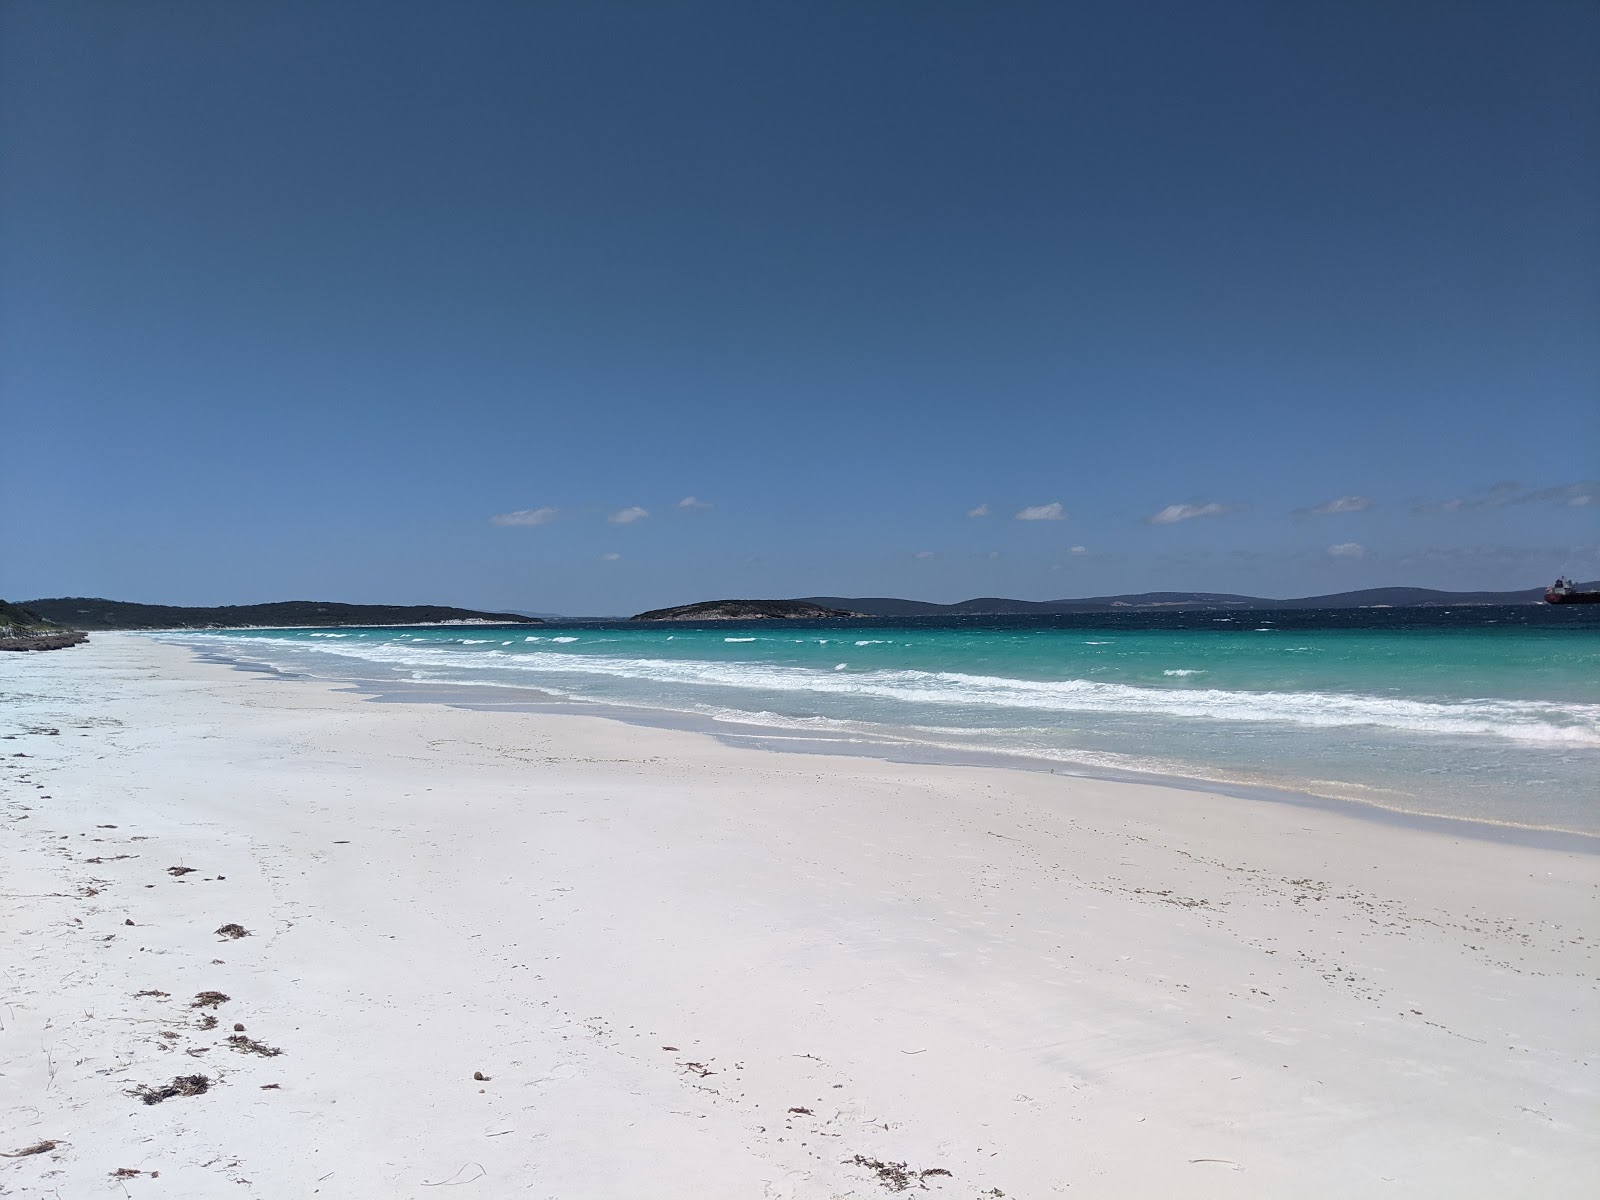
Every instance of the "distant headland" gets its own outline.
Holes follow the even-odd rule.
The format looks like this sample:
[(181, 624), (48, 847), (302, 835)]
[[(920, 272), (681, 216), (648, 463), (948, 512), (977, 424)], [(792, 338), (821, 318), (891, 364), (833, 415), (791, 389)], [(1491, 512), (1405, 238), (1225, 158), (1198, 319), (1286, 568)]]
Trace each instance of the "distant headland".
[(542, 619), (514, 613), (495, 613), (445, 606), (422, 605), (404, 606), (350, 604), (330, 602), (292, 601), (232, 606), (202, 607), (154, 605), (89, 598), (55, 598), (28, 601), (21, 607), (56, 626), (84, 630), (197, 629), (218, 628), (310, 626), (360, 626), (459, 623), (490, 624), (541, 624)]
[(864, 617), (872, 614), (825, 606), (807, 600), (719, 600), (648, 611), (631, 617), (632, 621), (702, 621), (770, 619), (826, 619)]
[(819, 596), (785, 600), (717, 600), (655, 610), (634, 615), (633, 621), (678, 621), (1048, 615), (1161, 610), (1255, 610), (1450, 607), (1535, 604), (1543, 601), (1544, 588), (1509, 591), (1455, 592), (1424, 588), (1390, 587), (1286, 599), (1204, 592), (1153, 592), (1043, 601), (985, 597), (947, 604), (899, 598)]
[[(988, 597), (947, 604), (884, 597), (854, 598), (824, 596), (806, 597), (805, 602), (876, 617), (1033, 615), (1092, 613), (1137, 610), (1267, 610), (1499, 606), (1543, 603), (1545, 588), (1539, 587), (1513, 591), (1449, 591), (1410, 587), (1386, 587), (1287, 599), (1200, 592), (1154, 592), (1044, 601), (1029, 601)], [(1600, 587), (1600, 582), (1578, 585), (1582, 589)]]

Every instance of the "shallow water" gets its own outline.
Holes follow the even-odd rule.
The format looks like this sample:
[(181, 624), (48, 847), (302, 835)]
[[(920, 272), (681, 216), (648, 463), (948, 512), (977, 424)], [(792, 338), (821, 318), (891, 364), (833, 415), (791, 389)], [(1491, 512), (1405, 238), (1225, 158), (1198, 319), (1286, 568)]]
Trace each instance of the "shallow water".
[(238, 659), (331, 679), (532, 689), (569, 700), (623, 705), (814, 733), (826, 740), (1017, 754), (1088, 769), (1113, 769), (1293, 790), (1415, 812), (1600, 834), (1600, 611), (1521, 605), (1515, 608), (1243, 613), (1119, 613), (1064, 617), (946, 618), (836, 622), (711, 622), (699, 625), (606, 623), (322, 630), (247, 630), (159, 635)]

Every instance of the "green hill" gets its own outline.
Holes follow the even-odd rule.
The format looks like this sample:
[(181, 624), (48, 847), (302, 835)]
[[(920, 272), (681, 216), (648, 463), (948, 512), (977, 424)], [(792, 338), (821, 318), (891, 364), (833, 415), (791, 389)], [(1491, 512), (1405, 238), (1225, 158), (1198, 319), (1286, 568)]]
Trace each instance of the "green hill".
[(644, 612), (630, 618), (635, 621), (702, 621), (725, 620), (845, 618), (862, 615), (851, 611), (824, 607), (807, 601), (789, 600), (718, 600)]
[(233, 606), (201, 607), (151, 605), (92, 598), (55, 598), (26, 601), (27, 610), (63, 627), (91, 630), (192, 629), (249, 627), (398, 625), (461, 622), (504, 624), (542, 624), (539, 619), (512, 613), (491, 613), (445, 606), (409, 606), (363, 605), (329, 602), (295, 601)]
[(54, 627), (33, 612), (23, 607), (0, 601), (0, 637), (7, 637), (54, 631)]

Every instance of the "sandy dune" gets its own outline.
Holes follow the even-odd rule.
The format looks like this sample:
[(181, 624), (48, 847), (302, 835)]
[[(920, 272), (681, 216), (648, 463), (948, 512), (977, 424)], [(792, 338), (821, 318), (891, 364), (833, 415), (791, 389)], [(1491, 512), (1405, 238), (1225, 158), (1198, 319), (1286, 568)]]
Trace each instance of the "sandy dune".
[(706, 737), (603, 720), (377, 703), (315, 683), (231, 671), (139, 636), (97, 635), (88, 646), (0, 662), (0, 1151), (55, 1148), (0, 1160), (0, 1195), (719, 1198), (877, 1196), (904, 1187), (952, 1197), (1588, 1197), (1600, 1190), (1599, 855), (1498, 844), (1289, 805), (992, 768), (913, 766), (727, 748)]

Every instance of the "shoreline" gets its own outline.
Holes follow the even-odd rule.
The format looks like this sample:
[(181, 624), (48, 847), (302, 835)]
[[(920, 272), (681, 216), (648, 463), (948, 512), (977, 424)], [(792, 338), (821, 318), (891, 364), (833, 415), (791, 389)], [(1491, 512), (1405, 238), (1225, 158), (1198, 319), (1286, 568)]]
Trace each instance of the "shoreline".
[[(370, 701), (335, 684), (234, 669), (148, 638), (107, 634), (73, 654), (0, 660), (0, 865), (7, 992), (0, 1051), (0, 1152), (55, 1142), (37, 1155), (0, 1159), (0, 1184), (22, 1197), (85, 1193), (158, 1173), (163, 1195), (427, 1195), (448, 1183), (489, 1195), (812, 1199), (883, 1194), (895, 1168), (942, 1196), (1588, 1196), (1600, 1179), (1596, 906), (1600, 867), (1595, 855), (1440, 835), (1328, 811), (1078, 776), (729, 747), (703, 734), (625, 724), (610, 718)], [(197, 1073), (208, 1090), (148, 1104), (127, 1092)]]
[[(469, 711), (503, 711), (592, 717), (644, 728), (664, 729), (706, 735), (732, 748), (869, 759), (907, 766), (954, 766), (1023, 771), (1115, 783), (1140, 784), (1199, 794), (1222, 794), (1242, 800), (1307, 808), (1435, 834), (1600, 856), (1600, 834), (1565, 828), (1406, 809), (1378, 801), (1226, 779), (1142, 771), (1030, 756), (1021, 752), (942, 746), (931, 742), (815, 733), (784, 726), (771, 726), (667, 709), (654, 709), (603, 700), (580, 700), (544, 691), (534, 685), (337, 678), (299, 673), (225, 654), (216, 648), (179, 645), (198, 659), (248, 673), (261, 673), (329, 685), (378, 703), (437, 704)], [(506, 693), (548, 698), (505, 700)]]

